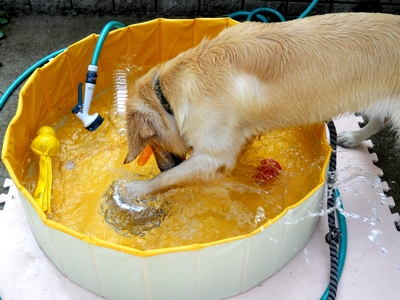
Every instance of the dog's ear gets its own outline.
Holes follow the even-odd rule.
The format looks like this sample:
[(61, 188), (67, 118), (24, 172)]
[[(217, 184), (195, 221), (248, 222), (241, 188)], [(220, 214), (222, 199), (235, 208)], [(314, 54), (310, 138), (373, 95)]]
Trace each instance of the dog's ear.
[(128, 136), (127, 134), (128, 142), (128, 153), (124, 161), (124, 164), (130, 163), (132, 161), (138, 156), (147, 144), (148, 142), (156, 133), (153, 123), (147, 118), (145, 114), (140, 114), (135, 113), (128, 115), (127, 122), (127, 126)]
[(139, 128), (139, 133), (142, 139), (148, 140), (149, 139), (155, 135), (155, 131), (154, 124), (151, 123), (150, 120), (143, 119), (141, 123), (142, 123), (140, 129)]

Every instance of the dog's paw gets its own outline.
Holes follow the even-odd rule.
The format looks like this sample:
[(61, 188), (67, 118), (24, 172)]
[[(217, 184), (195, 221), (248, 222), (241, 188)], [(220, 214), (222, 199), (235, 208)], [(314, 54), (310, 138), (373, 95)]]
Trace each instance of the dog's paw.
[(151, 188), (150, 188), (148, 180), (143, 180), (139, 181), (133, 181), (125, 184), (126, 191), (132, 194), (136, 194), (139, 196), (145, 195), (151, 193)]
[(339, 133), (337, 137), (337, 144), (342, 146), (346, 148), (350, 148), (358, 146), (363, 140), (360, 141), (354, 131), (345, 131), (340, 133)]

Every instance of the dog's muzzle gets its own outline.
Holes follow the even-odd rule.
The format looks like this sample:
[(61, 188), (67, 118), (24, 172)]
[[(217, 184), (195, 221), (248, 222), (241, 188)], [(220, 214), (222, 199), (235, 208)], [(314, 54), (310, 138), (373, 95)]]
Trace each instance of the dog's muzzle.
[(184, 158), (179, 157), (170, 152), (164, 150), (162, 146), (156, 141), (155, 140), (151, 140), (148, 145), (150, 146), (153, 152), (157, 165), (161, 172), (167, 171), (168, 170), (180, 164), (184, 159)]
[(164, 151), (160, 151), (162, 152), (154, 152), (154, 154), (158, 167), (162, 173), (163, 172), (166, 171), (180, 164), (180, 163), (184, 160), (179, 157), (171, 153)]

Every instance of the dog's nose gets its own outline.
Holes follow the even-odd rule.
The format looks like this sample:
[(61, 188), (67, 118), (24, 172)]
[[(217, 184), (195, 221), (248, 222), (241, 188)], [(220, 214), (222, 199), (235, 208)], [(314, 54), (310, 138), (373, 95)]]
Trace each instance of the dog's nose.
[(154, 154), (157, 164), (157, 165), (161, 172), (167, 171), (168, 170), (180, 164), (180, 163), (184, 160), (179, 157), (175, 155), (172, 153), (164, 151), (159, 152), (155, 151)]

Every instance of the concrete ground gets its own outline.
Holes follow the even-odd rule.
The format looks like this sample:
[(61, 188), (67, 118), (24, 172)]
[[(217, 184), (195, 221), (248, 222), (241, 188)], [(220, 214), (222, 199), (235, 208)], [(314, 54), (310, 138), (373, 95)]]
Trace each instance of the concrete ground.
[[(65, 47), (93, 33), (99, 33), (103, 27), (111, 20), (117, 20), (127, 25), (151, 19), (159, 16), (149, 15), (142, 17), (116, 16), (71, 15), (64, 16), (34, 15), (13, 17), (7, 25), (0, 27), (6, 33), (6, 38), (0, 41), (0, 93), (2, 94), (15, 79), (30, 66), (48, 54)], [(393, 212), (400, 212), (400, 182), (398, 182), (400, 161), (400, 157), (394, 147), (394, 140), (392, 131), (386, 130), (372, 138), (374, 146), (371, 151), (376, 153), (378, 158), (377, 166), (383, 170), (383, 180), (387, 182), (390, 188), (387, 195), (393, 197), (397, 205), (393, 208)], [(0, 111), (0, 140), (3, 141), (6, 129), (16, 110), (19, 92), (22, 84), (11, 96)], [(8, 176), (7, 170), (1, 162), (0, 167), (0, 181), (1, 185)], [(4, 193), (2, 186), (0, 191)]]

